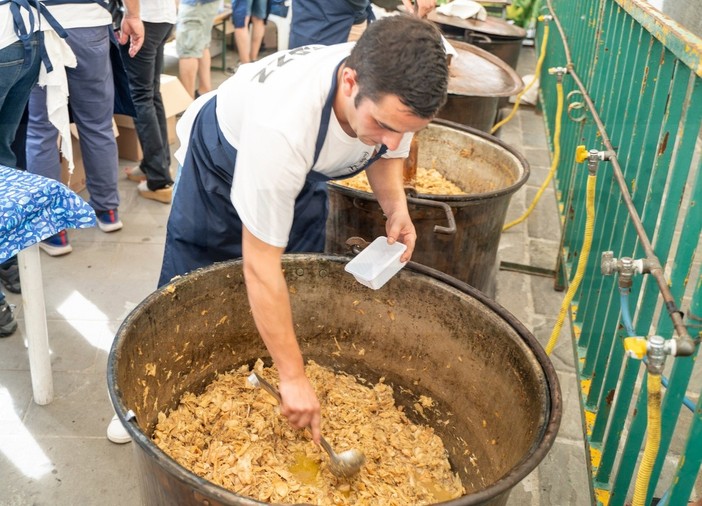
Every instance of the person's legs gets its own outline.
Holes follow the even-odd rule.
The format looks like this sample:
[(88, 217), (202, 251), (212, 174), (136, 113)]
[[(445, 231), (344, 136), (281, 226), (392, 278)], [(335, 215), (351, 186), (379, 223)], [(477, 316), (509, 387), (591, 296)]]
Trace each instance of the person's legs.
[(251, 60), (251, 46), (250, 35), (248, 27), (250, 19), (250, 0), (232, 0), (232, 20), (235, 28), (234, 32), (237, 49), (239, 55), (240, 63), (249, 63)]
[(212, 90), (211, 75), (211, 58), (209, 48), (204, 48), (202, 57), (198, 61), (198, 68), (197, 72), (198, 78), (198, 86), (197, 88), (199, 96)]
[(117, 186), (118, 162), (117, 147), (112, 125), (112, 118), (114, 103), (114, 91), (111, 62), (109, 55), (110, 44), (108, 26), (70, 29), (67, 41), (78, 59), (76, 69), (67, 68), (70, 102), (74, 120), (77, 126), (86, 174), (86, 182), (90, 195), (90, 205), (97, 211), (115, 211), (119, 204), (119, 195)]
[(12, 335), (17, 330), (17, 324), (11, 306), (6, 302), (4, 293), (0, 290), (0, 338)]
[(11, 292), (16, 293), (21, 293), (21, 287), (17, 257), (14, 256), (0, 264), (0, 281), (5, 288)]
[(256, 61), (258, 57), (266, 29), (265, 22), (268, 12), (268, 2), (265, 0), (252, 0), (249, 7), (252, 25), (251, 45), (250, 56), (252, 61)]
[(253, 16), (251, 17), (252, 27), (251, 46), (250, 55), (251, 61), (256, 61), (258, 57), (261, 46), (265, 33), (265, 24), (264, 19)]
[[(217, 2), (193, 6), (181, 5), (179, 9), (176, 30), (176, 49), (179, 59), (179, 78), (190, 95), (195, 97), (195, 89), (201, 94), (211, 90), (209, 45), (211, 40), (211, 33), (212, 25), (217, 14), (219, 6)], [(199, 85), (196, 86), (196, 76), (199, 80)]]
[(179, 60), (179, 79), (188, 93), (191, 97), (195, 97), (196, 78), (199, 74), (198, 59), (193, 57), (181, 57)]
[[(60, 157), (58, 147), (58, 131), (50, 122), (48, 116), (45, 90), (37, 85), (32, 89), (28, 105), (28, 119), (26, 141), (26, 168), (28, 172), (41, 175), (56, 180), (60, 180), (61, 172)], [(63, 230), (38, 244), (41, 249), (51, 256), (61, 256), (71, 252), (72, 248), (68, 240), (67, 232)]]
[(146, 23), (144, 43), (140, 51), (131, 59), (128, 54), (128, 46), (121, 46), (122, 55), (129, 81), (131, 96), (136, 112), (135, 125), (137, 134), (143, 150), (143, 158), (140, 165), (142, 172), (146, 175), (148, 188), (153, 191), (172, 185), (170, 173), (170, 156), (165, 112), (160, 92), (160, 71), (163, 64), (163, 48), (172, 28), (170, 23)]
[(37, 51), (39, 35), (35, 34), (31, 42), (33, 49), (30, 62), (25, 62), (25, 51), (21, 42), (16, 42), (0, 50), (0, 164), (15, 168), (17, 161), (12, 146), (21, 119), (31, 91), (37, 81), (40, 65), (40, 59)]
[(26, 146), (27, 170), (32, 173), (41, 175), (56, 180), (60, 180), (61, 173), (60, 158), (57, 142), (58, 138), (58, 131), (49, 121), (47, 110), (45, 90), (37, 85), (31, 91), (28, 107), (29, 111)]

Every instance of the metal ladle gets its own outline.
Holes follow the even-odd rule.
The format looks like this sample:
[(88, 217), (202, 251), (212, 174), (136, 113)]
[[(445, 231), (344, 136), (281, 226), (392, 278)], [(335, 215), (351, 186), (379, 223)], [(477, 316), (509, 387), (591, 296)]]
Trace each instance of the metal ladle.
[[(320, 437), (320, 443), (322, 447), (328, 454), (330, 458), (329, 470), (337, 477), (349, 478), (355, 475), (363, 465), (365, 461), (365, 456), (361, 451), (354, 449), (347, 450), (336, 454), (324, 437)], [(277, 400), (279, 404), (282, 404), (282, 399), (277, 389), (254, 371), (247, 379), (254, 386), (263, 388)]]

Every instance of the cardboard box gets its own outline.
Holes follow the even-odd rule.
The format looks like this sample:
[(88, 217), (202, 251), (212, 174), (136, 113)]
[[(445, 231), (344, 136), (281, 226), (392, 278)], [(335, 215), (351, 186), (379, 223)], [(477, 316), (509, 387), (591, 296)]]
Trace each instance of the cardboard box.
[[(73, 150), (74, 172), (70, 175), (67, 161), (61, 154), (61, 182), (66, 185), (77, 194), (86, 188), (86, 178), (84, 165), (80, 146), (78, 130), (74, 122), (70, 126), (72, 150)], [(115, 137), (119, 135), (117, 127), (114, 121), (112, 126)], [(59, 150), (60, 148), (60, 137), (59, 139)]]
[[(182, 85), (176, 76), (161, 74), (161, 93), (167, 120), (168, 140), (169, 144), (176, 142), (176, 133), (175, 129), (176, 115), (184, 111), (193, 100)], [(120, 158), (135, 161), (141, 161), (143, 154), (132, 117), (124, 115), (115, 115), (114, 119), (120, 133), (117, 138), (118, 150)]]

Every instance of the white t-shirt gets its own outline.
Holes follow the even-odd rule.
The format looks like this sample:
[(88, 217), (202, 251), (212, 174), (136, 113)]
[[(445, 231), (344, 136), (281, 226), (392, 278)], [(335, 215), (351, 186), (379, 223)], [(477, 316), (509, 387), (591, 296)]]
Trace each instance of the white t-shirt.
[(175, 24), (177, 17), (176, 0), (141, 0), (140, 5), (140, 16), (143, 22), (156, 23), (168, 23)]
[(111, 25), (112, 19), (110, 12), (104, 7), (96, 3), (66, 3), (68, 4), (46, 5), (50, 13), (64, 29), (79, 28), (87, 28)]
[[(244, 65), (215, 91), (201, 97), (186, 110), (177, 127), (181, 147), (175, 155), (181, 164), (184, 160), (191, 128), (198, 111), (213, 94), (217, 94), (217, 120), (225, 138), (238, 151), (231, 193), (231, 200), (243, 223), (258, 239), (277, 247), (286, 247), (293, 218), (295, 200), (303, 186), (308, 172), (312, 170), (333, 178), (349, 174), (364, 164), (380, 146), (368, 146), (344, 133), (332, 109), (329, 127), (318, 160), (313, 166), (316, 142), (324, 104), (331, 90), (332, 78), (339, 63), (350, 53), (353, 43), (332, 46), (308, 46), (273, 54), (257, 62)], [(398, 149), (384, 154), (385, 158), (405, 158), (413, 135), (409, 132), (403, 138)]]

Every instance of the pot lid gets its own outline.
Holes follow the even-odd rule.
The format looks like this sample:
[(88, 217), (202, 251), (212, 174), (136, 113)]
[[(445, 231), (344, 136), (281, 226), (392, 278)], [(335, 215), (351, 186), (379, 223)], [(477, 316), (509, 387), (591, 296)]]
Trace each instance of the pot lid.
[(524, 39), (526, 36), (526, 30), (518, 26), (510, 24), (503, 20), (489, 15), (486, 20), (482, 21), (475, 19), (465, 19), (455, 16), (448, 16), (438, 13), (434, 10), (427, 15), (427, 19), (440, 25), (447, 25), (485, 34), (505, 38)]
[(524, 85), (519, 75), (508, 65), (498, 57), (476, 46), (464, 42), (449, 40), (449, 44), (456, 50), (457, 55), (452, 57), (449, 66), (449, 74), (448, 93), (456, 95), (492, 97), (512, 96), (520, 92)]

